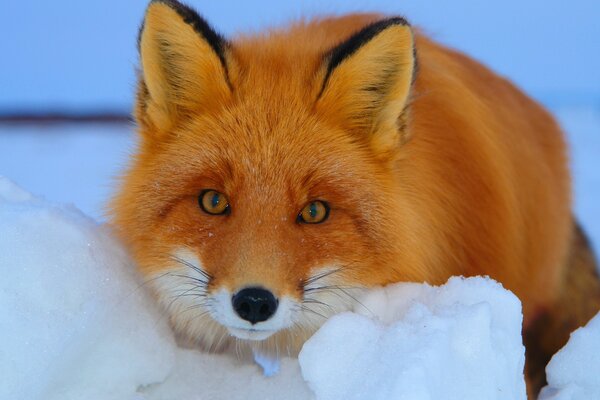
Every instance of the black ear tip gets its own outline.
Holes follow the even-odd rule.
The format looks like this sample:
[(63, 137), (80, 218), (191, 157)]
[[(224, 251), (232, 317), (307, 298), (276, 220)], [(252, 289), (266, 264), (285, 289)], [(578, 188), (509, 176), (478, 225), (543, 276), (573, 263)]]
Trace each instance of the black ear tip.
[[(188, 6), (176, 0), (150, 0), (146, 8), (146, 13), (155, 4), (163, 4), (175, 11), (188, 23), (189, 18), (190, 14), (196, 18), (201, 19), (201, 18), (195, 10)], [(139, 28), (138, 32), (137, 41), (137, 46), (139, 52), (141, 40), (145, 24), (145, 17)]]
[(354, 38), (359, 39), (363, 43), (371, 39), (386, 29), (392, 26), (404, 26), (411, 27), (410, 23), (402, 16), (395, 16), (383, 19), (374, 22), (366, 26), (352, 36), (350, 40)]
[(387, 27), (393, 25), (409, 26), (410, 28), (411, 24), (403, 17), (401, 16), (395, 16), (373, 23), (376, 24), (382, 24), (382, 23)]
[(151, 0), (148, 5), (149, 8), (152, 4), (158, 3), (162, 3), (172, 8), (184, 7), (189, 8), (189, 7), (177, 0)]
[(184, 3), (177, 0), (151, 0), (148, 5), (148, 9), (154, 4), (163, 4), (169, 7), (177, 12), (181, 15), (186, 14), (191, 14), (198, 15), (196, 11), (190, 6)]
[[(216, 32), (206, 20), (198, 14), (198, 12), (191, 7), (177, 0), (151, 0), (148, 6), (149, 9), (154, 4), (163, 4), (169, 7), (177, 13), (185, 23), (191, 26), (199, 35), (205, 39), (217, 54), (224, 65), (225, 61), (224, 53), (229, 44), (220, 34)], [(138, 34), (138, 51), (140, 48), (140, 42), (144, 27), (144, 23), (143, 21)]]
[(366, 26), (351, 36), (343, 42), (331, 50), (327, 55), (329, 62), (327, 76), (328, 77), (331, 71), (339, 65), (344, 60), (356, 52), (359, 48), (389, 27), (395, 25), (406, 26), (410, 27), (410, 25), (405, 18), (399, 16), (395, 16), (376, 21)]
[[(404, 17), (400, 16), (395, 16), (375, 22), (362, 30), (373, 29), (375, 33), (371, 37), (382, 31), (387, 28), (394, 25), (406, 26), (412, 29), (411, 25)], [(412, 80), (413, 84), (416, 79), (417, 73), (419, 69), (419, 64), (417, 54), (417, 49), (413, 44), (413, 55), (414, 63)]]

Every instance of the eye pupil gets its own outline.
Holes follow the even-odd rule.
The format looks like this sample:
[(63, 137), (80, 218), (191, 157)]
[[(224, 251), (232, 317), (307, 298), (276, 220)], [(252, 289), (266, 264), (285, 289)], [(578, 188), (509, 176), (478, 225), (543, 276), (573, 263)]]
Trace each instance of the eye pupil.
[(211, 204), (213, 208), (216, 208), (218, 205), (220, 200), (220, 196), (217, 192), (213, 193)]
[(310, 204), (310, 210), (309, 208), (310, 217), (314, 219), (317, 215), (318, 213), (317, 204), (318, 203), (314, 202)]

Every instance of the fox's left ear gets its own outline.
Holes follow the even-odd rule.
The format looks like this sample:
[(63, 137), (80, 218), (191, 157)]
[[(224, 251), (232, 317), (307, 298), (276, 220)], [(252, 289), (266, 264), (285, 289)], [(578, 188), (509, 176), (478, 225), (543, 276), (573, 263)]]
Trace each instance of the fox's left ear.
[(382, 20), (369, 25), (330, 51), (325, 58), (321, 73), (323, 81), (321, 91), (316, 105), (318, 112), (326, 118), (335, 118), (335, 123), (350, 131), (362, 136), (366, 135), (370, 145), (377, 154), (385, 155), (394, 150), (402, 140), (400, 123), (404, 118), (415, 70), (415, 57), (413, 35), (411, 28), (404, 19), (399, 17)]
[(137, 97), (136, 116), (137, 122), (155, 135), (161, 136), (169, 132), (175, 124), (193, 113), (205, 113), (216, 107), (222, 106), (232, 94), (228, 74), (228, 43), (218, 34), (192, 9), (174, 0), (152, 0), (148, 6), (139, 38), (139, 46), (141, 66), (141, 74)]

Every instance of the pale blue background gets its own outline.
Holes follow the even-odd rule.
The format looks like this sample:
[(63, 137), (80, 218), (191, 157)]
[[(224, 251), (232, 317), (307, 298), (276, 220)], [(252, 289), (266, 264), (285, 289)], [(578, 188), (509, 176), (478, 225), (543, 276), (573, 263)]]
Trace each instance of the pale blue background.
[[(600, 0), (506, 0), (496, 1), (474, 0), (368, 0), (241, 1), (222, 0), (218, 1), (194, 0), (188, 2), (195, 7), (220, 31), (227, 34), (283, 23), (291, 18), (322, 13), (340, 13), (355, 10), (371, 10), (403, 15), (439, 40), (469, 53), (515, 81), (533, 95), (550, 105), (568, 103), (594, 103), (600, 105)], [(134, 67), (137, 61), (135, 40), (147, 1), (137, 0), (36, 0), (32, 1), (0, 0), (0, 111), (30, 109), (112, 110), (129, 111), (134, 83)]]

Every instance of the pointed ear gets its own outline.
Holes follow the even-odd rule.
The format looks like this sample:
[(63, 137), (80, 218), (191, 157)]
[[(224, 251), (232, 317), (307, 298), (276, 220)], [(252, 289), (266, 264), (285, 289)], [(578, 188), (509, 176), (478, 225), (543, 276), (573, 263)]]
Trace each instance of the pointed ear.
[(394, 150), (402, 140), (402, 127), (408, 102), (415, 69), (415, 56), (412, 30), (403, 18), (391, 18), (374, 23), (364, 28), (330, 51), (325, 58), (321, 73), (323, 80), (321, 92), (316, 106), (319, 114), (327, 118), (334, 118), (335, 122), (347, 130), (366, 137), (374, 151), (382, 155)]
[(141, 126), (158, 134), (168, 132), (176, 122), (196, 112), (202, 113), (225, 103), (231, 94), (227, 65), (228, 54), (226, 41), (218, 34), (192, 9), (174, 0), (154, 0), (148, 6), (139, 38), (139, 46), (141, 66), (141, 75), (137, 94), (136, 119)]

